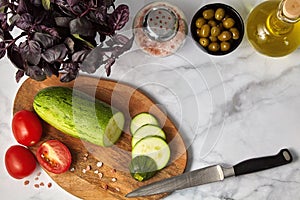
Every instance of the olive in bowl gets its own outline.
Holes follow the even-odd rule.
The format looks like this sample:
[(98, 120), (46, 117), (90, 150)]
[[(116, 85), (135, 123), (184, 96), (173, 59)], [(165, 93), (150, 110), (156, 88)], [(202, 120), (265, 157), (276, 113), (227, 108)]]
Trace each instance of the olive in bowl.
[(244, 35), (244, 23), (242, 18), (236, 10), (230, 6), (225, 4), (219, 3), (214, 3), (206, 5), (199, 9), (193, 17), (190, 26), (191, 34), (193, 38), (201, 49), (209, 54), (214, 55), (224, 55), (229, 53), (233, 51), (238, 47), (242, 40)]

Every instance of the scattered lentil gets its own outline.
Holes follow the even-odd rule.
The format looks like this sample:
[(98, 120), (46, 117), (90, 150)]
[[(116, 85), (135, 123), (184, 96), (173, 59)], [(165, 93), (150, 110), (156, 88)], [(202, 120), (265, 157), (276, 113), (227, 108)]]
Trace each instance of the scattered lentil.
[(31, 182), (29, 180), (25, 180), (24, 183), (24, 185), (27, 185)]

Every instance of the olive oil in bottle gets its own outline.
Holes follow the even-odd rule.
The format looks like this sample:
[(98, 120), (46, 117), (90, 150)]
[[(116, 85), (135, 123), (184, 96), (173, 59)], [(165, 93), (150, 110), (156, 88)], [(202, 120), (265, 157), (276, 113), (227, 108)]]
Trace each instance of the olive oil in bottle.
[(284, 0), (278, 1), (270, 0), (264, 2), (260, 4), (252, 10), (248, 18), (246, 27), (247, 35), (249, 41), (254, 48), (259, 52), (265, 55), (273, 57), (279, 57), (284, 56), (289, 54), (298, 48), (300, 44), (300, 0)]

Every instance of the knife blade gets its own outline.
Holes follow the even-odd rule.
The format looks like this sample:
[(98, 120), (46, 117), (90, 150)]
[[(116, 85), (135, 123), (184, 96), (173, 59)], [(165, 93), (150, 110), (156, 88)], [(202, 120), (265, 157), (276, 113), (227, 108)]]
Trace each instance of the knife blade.
[(237, 176), (260, 171), (287, 164), (293, 161), (292, 155), (288, 149), (282, 149), (278, 154), (274, 155), (256, 158), (249, 159), (241, 162), (231, 167), (224, 167), (221, 165), (216, 165), (210, 166), (192, 171), (184, 173), (180, 175), (169, 178), (143, 186), (127, 194), (125, 197), (129, 198), (134, 197), (153, 195), (163, 193), (167, 193), (187, 188), (192, 187), (223, 180), (228, 177)]

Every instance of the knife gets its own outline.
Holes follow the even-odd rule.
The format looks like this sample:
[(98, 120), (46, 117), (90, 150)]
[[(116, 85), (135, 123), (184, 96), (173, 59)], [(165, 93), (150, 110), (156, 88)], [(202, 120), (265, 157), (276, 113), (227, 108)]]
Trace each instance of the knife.
[(129, 198), (134, 197), (153, 195), (163, 193), (168, 193), (173, 191), (187, 188), (223, 180), (229, 177), (242, 175), (259, 171), (264, 170), (283, 165), (290, 163), (293, 159), (291, 154), (288, 149), (282, 149), (278, 154), (270, 156), (249, 159), (241, 162), (231, 167), (224, 167), (220, 165), (215, 165), (200, 169), (192, 171), (156, 182), (141, 187), (129, 193), (125, 197)]

